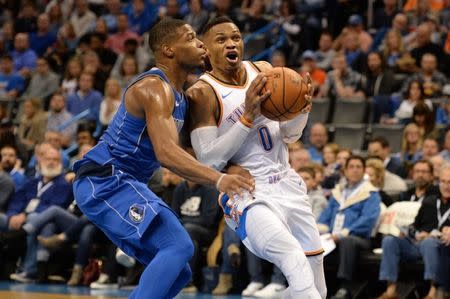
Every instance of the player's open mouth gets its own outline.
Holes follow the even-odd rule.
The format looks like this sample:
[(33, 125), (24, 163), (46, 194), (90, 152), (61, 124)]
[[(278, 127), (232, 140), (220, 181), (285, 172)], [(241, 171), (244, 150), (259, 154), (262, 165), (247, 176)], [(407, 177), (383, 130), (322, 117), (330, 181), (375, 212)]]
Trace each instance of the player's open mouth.
[(226, 55), (226, 60), (229, 62), (233, 63), (237, 63), (239, 59), (239, 56), (237, 52), (233, 51), (234, 52), (228, 52)]

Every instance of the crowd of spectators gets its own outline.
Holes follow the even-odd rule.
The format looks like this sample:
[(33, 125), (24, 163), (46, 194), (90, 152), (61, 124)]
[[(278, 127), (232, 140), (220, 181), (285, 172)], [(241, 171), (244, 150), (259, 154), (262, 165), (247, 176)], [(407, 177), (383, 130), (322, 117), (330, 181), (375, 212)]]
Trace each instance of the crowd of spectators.
[[(163, 17), (182, 18), (199, 33), (210, 18), (228, 15), (249, 39), (247, 51), (253, 54), (252, 39), (262, 39), (265, 49), (271, 49), (262, 57), (276, 66), (288, 66), (312, 77), (316, 98), (328, 98), (331, 104), (326, 123), (309, 123), (302, 140), (289, 146), (290, 163), (307, 184), (310, 203), (321, 233), (330, 234), (338, 248), (325, 258), (325, 269), (337, 264), (336, 271), (330, 274), (338, 279), (337, 287), (329, 289), (334, 298), (351, 298), (360, 254), (381, 247), (379, 279), (386, 282), (386, 290), (373, 295), (389, 298), (398, 297), (399, 261), (424, 261), (423, 279), (431, 283), (425, 294), (430, 298), (449, 291), (450, 212), (450, 130), (446, 129), (450, 122), (450, 4), (448, 0), (377, 0), (369, 10), (368, 1), (346, 0), (169, 0), (165, 1), (137, 0), (0, 0), (0, 265), (0, 277), (23, 282), (55, 280), (55, 272), (70, 285), (84, 284), (96, 288), (113, 288), (137, 282), (142, 266), (115, 247), (78, 210), (72, 194), (72, 164), (96, 144), (98, 136), (107, 127), (121, 102), (121, 95), (136, 75), (153, 67), (154, 59), (146, 41), (148, 29)], [(222, 223), (215, 189), (185, 181), (163, 168), (148, 184), (179, 216), (195, 245), (195, 255), (190, 263), (195, 275), (184, 292), (209, 291), (216, 295), (239, 292), (246, 296), (265, 297), (281, 293), (286, 287), (286, 281), (278, 268), (265, 271), (268, 265), (245, 250), (236, 234)], [(368, 123), (403, 126), (401, 150), (394, 153), (386, 137), (374, 136), (361, 148), (344, 148), (333, 142), (329, 129), (335, 104), (340, 99), (371, 102)], [(400, 203), (407, 203), (416, 212), (399, 233), (376, 233), (384, 215)], [(72, 248), (77, 245), (68, 264), (57, 270), (48, 261), (69, 254), (61, 248)], [(208, 281), (207, 269), (212, 270), (217, 281)], [(191, 74), (190, 84), (199, 74)]]

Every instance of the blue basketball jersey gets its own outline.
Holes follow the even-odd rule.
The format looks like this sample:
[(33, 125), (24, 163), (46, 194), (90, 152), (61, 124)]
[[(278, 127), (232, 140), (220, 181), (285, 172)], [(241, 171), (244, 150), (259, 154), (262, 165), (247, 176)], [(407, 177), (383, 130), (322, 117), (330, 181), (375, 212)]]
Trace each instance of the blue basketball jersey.
[[(135, 117), (127, 112), (124, 101), (126, 90), (125, 91), (119, 109), (101, 138), (98, 144), (86, 154), (83, 159), (74, 164), (74, 172), (83, 164), (89, 161), (102, 165), (110, 164), (122, 171), (134, 176), (138, 180), (145, 183), (149, 180), (155, 170), (161, 166), (155, 155), (152, 143), (147, 133), (146, 120)], [(172, 113), (178, 132), (182, 129), (187, 109), (187, 102), (184, 94), (179, 92), (172, 87), (175, 101)], [(164, 72), (157, 68), (152, 69), (139, 75), (127, 88), (127, 89), (138, 81), (148, 76), (157, 76), (166, 82), (170, 84), (168, 79)]]

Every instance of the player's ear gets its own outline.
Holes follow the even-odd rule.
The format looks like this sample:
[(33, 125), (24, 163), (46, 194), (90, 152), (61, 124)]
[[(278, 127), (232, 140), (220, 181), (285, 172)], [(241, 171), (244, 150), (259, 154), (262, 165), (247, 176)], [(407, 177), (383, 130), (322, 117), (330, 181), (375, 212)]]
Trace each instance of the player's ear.
[(174, 56), (174, 52), (173, 48), (168, 45), (164, 44), (162, 46), (162, 51), (164, 55), (170, 58), (173, 58)]

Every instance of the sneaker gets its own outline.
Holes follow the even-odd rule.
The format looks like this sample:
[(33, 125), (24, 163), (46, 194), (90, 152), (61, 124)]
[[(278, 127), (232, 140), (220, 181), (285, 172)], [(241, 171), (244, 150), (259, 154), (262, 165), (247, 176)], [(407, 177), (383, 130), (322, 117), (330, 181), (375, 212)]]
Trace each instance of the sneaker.
[(264, 286), (262, 283), (258, 282), (252, 282), (243, 290), (242, 295), (243, 296), (253, 296), (255, 292), (256, 292), (264, 287)]
[(108, 275), (104, 273), (101, 273), (98, 280), (90, 284), (90, 288), (95, 289), (116, 289), (118, 288), (118, 284), (116, 283), (111, 282), (111, 281)]
[(278, 298), (282, 296), (284, 291), (286, 290), (286, 286), (282, 284), (276, 283), (270, 283), (262, 289), (257, 291), (253, 294), (254, 297), (261, 298)]
[(127, 268), (130, 268), (134, 266), (136, 262), (135, 259), (127, 255), (121, 250), (118, 248), (116, 252), (116, 261), (121, 265)]
[(56, 250), (62, 247), (66, 241), (63, 239), (58, 235), (54, 235), (49, 237), (38, 236), (37, 238), (39, 243), (47, 249)]
[(340, 288), (336, 293), (335, 295), (330, 298), (335, 299), (351, 299), (352, 297), (350, 293), (347, 289), (343, 288)]
[(182, 289), (182, 293), (186, 293), (195, 294), (199, 291), (198, 290), (196, 286), (192, 284), (189, 284), (189, 285)]
[(10, 279), (16, 281), (16, 282), (27, 283), (31, 283), (35, 282), (35, 279), (31, 277), (25, 272), (22, 272), (18, 273), (14, 273), (10, 275)]

